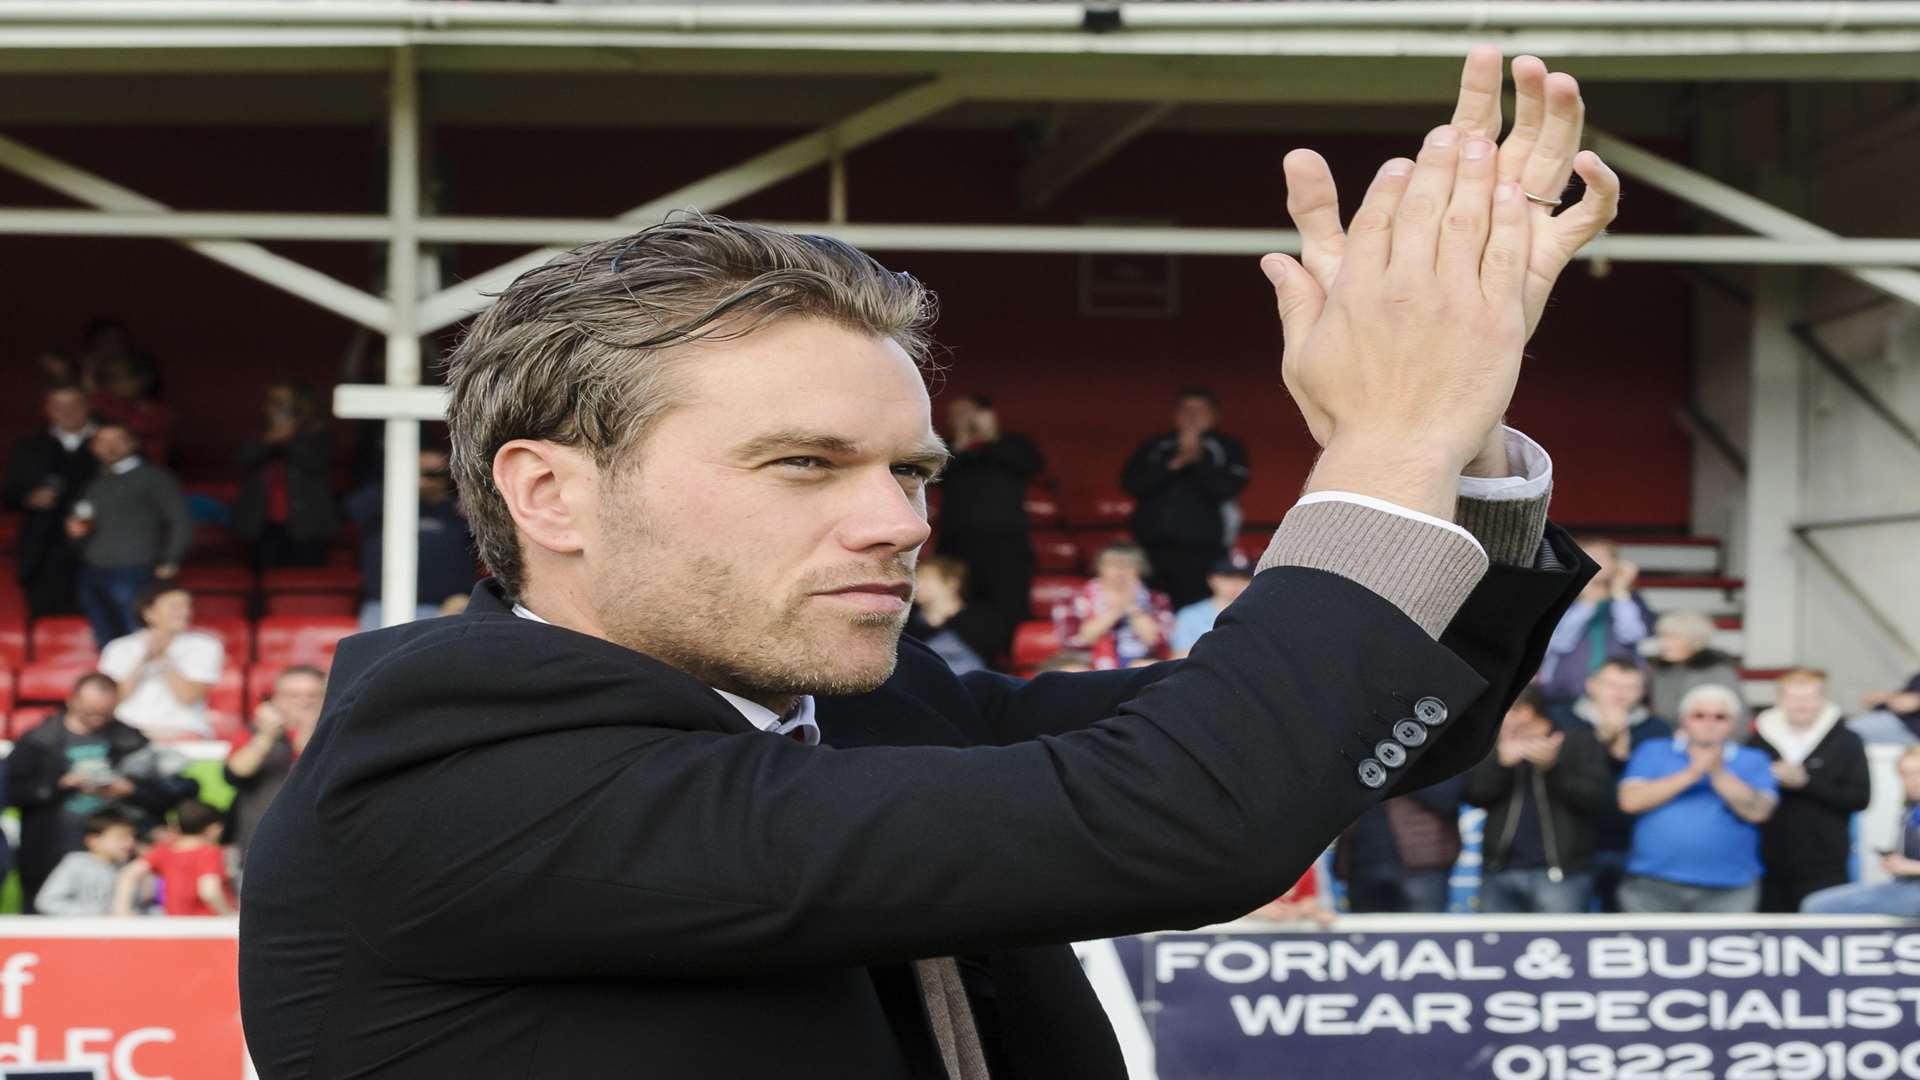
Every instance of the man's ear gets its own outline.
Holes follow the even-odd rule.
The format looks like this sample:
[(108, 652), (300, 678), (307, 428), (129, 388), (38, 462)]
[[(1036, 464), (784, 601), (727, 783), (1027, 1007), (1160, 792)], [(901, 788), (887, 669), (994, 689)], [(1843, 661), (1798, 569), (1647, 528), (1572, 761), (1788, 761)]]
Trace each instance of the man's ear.
[(596, 519), (598, 474), (590, 458), (568, 447), (545, 441), (521, 439), (508, 442), (495, 454), (492, 476), (518, 528), (530, 544), (556, 554), (575, 554), (584, 549)]

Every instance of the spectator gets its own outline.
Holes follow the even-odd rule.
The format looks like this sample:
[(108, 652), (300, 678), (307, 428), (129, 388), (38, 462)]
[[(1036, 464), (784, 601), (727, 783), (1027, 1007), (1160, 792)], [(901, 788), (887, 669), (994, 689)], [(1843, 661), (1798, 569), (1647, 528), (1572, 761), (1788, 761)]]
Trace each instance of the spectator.
[(1335, 845), (1334, 873), (1346, 884), (1349, 909), (1355, 913), (1439, 913), (1447, 910), (1450, 872), (1462, 849), (1458, 818), (1465, 777), (1457, 776), (1409, 795), (1390, 798), (1370, 809), (1347, 830)]
[(225, 665), (224, 643), (218, 637), (190, 629), (194, 604), (188, 590), (162, 578), (143, 587), (135, 599), (135, 609), (145, 628), (109, 643), (100, 656), (99, 669), (119, 683), (120, 702), (115, 715), (153, 741), (212, 737), (206, 700)]
[(1466, 774), (1464, 801), (1488, 811), (1484, 831), (1481, 910), (1488, 913), (1584, 913), (1590, 904), (1593, 820), (1615, 802), (1615, 779), (1609, 756), (1586, 723), (1556, 724), (1547, 714), (1544, 696), (1536, 686), (1528, 686), (1506, 713), (1494, 754)]
[(228, 873), (225, 851), (219, 844), (223, 828), (219, 811), (196, 798), (183, 801), (176, 810), (179, 838), (155, 846), (144, 855), (128, 864), (120, 873), (113, 902), (113, 914), (133, 915), (134, 896), (149, 877), (157, 877), (161, 883), (161, 899), (164, 912), (170, 916), (222, 916), (236, 913), (237, 902)]
[(906, 633), (934, 649), (958, 674), (989, 669), (987, 662), (999, 634), (997, 616), (985, 609), (969, 605), (966, 600), (969, 566), (956, 558), (938, 554), (921, 559), (916, 566), (916, 595)]
[(1650, 608), (1633, 590), (1639, 571), (1633, 563), (1619, 559), (1616, 546), (1608, 539), (1589, 537), (1578, 542), (1600, 567), (1553, 631), (1539, 677), (1550, 701), (1561, 703), (1578, 699), (1586, 678), (1609, 659), (1636, 661), (1640, 642), (1648, 636), (1655, 621)]
[(265, 405), (266, 427), (261, 437), (244, 445), (237, 456), (243, 480), (232, 510), (231, 529), (235, 536), (254, 544), (255, 562), (260, 567), (323, 565), (328, 543), (339, 530), (339, 518), (329, 478), (333, 459), (333, 438), (321, 406), (310, 388), (297, 384), (277, 384), (268, 388)]
[(1132, 454), (1121, 475), (1122, 486), (1138, 501), (1130, 526), (1156, 571), (1153, 587), (1168, 594), (1176, 607), (1184, 607), (1207, 597), (1206, 575), (1228, 552), (1241, 522), (1236, 498), (1248, 481), (1248, 456), (1240, 441), (1215, 431), (1218, 404), (1211, 391), (1196, 388), (1183, 391), (1176, 400), (1173, 432), (1148, 439)]
[(68, 536), (81, 544), (80, 600), (99, 647), (139, 629), (132, 607), (135, 594), (153, 578), (171, 579), (191, 545), (193, 526), (180, 486), (171, 472), (142, 458), (131, 430), (117, 422), (102, 422), (92, 439), (92, 449), (102, 468), (75, 504), (65, 526)]
[[(1618, 781), (1633, 751), (1648, 740), (1671, 739), (1673, 731), (1666, 719), (1652, 715), (1641, 703), (1647, 682), (1644, 672), (1627, 660), (1609, 660), (1587, 678), (1586, 693), (1571, 705), (1550, 706), (1549, 715), (1560, 725), (1583, 724), (1591, 728), (1597, 741), (1607, 750), (1614, 781)], [(1593, 817), (1594, 850), (1590, 864), (1592, 892), (1602, 911), (1613, 913), (1619, 912), (1618, 887), (1624, 875), (1635, 820), (1612, 801)]]
[(72, 508), (99, 468), (89, 445), (95, 432), (84, 394), (76, 385), (57, 385), (45, 392), (42, 405), (48, 428), (24, 437), (13, 448), (0, 497), (7, 509), (21, 512), (17, 574), (33, 617), (74, 612), (78, 607), (79, 556), (62, 527)]
[[(430, 448), (419, 454), (419, 508), (415, 620), (437, 617), (449, 597), (470, 593), (475, 580), (475, 565), (470, 535), (453, 486), (447, 452)], [(369, 597), (361, 611), (361, 627), (372, 630), (382, 625), (381, 602), (378, 598), (382, 571), (384, 489), (371, 485), (349, 497), (345, 510), (361, 531), (361, 567)]]
[(1181, 608), (1176, 614), (1171, 639), (1172, 656), (1183, 659), (1191, 650), (1195, 642), (1213, 626), (1221, 612), (1244, 592), (1251, 580), (1252, 570), (1243, 559), (1229, 557), (1216, 563), (1206, 579), (1211, 596)]
[(1026, 490), (1045, 465), (1044, 457), (1027, 436), (1002, 431), (990, 398), (974, 393), (957, 398), (947, 406), (953, 455), (941, 479), (939, 550), (964, 562), (970, 574), (966, 599), (994, 620), (994, 635), (980, 655), (989, 658), (1006, 651), (1015, 627), (1026, 617), (1034, 568), (1034, 555), (1025, 503)]
[(156, 463), (168, 460), (175, 421), (172, 409), (157, 398), (158, 370), (150, 356), (131, 347), (130, 343), (120, 342), (105, 352), (91, 346), (86, 362), (96, 389), (90, 399), (91, 408), (101, 419), (123, 425)]
[(1653, 628), (1658, 650), (1649, 661), (1649, 704), (1654, 714), (1663, 717), (1676, 716), (1679, 700), (1694, 686), (1705, 684), (1739, 686), (1737, 659), (1710, 647), (1714, 628), (1712, 620), (1701, 612), (1679, 611), (1661, 615)]
[(1760, 875), (1759, 826), (1771, 816), (1778, 803), (1778, 786), (1766, 756), (1731, 739), (1743, 712), (1738, 696), (1728, 687), (1708, 685), (1694, 688), (1681, 700), (1678, 736), (1670, 740), (1648, 740), (1635, 750), (1619, 787), (1619, 808), (1636, 817), (1626, 876), (1619, 889), (1621, 909), (1629, 913), (1752, 913), (1758, 904)]
[(1168, 657), (1173, 618), (1165, 595), (1148, 590), (1144, 580), (1150, 567), (1143, 552), (1136, 546), (1122, 542), (1107, 545), (1096, 558), (1096, 577), (1055, 610), (1055, 622), (1064, 647), (1089, 653), (1092, 669), (1103, 670), (1133, 666)]
[(1871, 711), (1850, 722), (1849, 727), (1866, 742), (1902, 745), (1920, 745), (1920, 673), (1916, 673), (1900, 691), (1881, 691), (1866, 694), (1862, 704)]
[(1781, 791), (1778, 809), (1762, 828), (1761, 858), (1765, 867), (1759, 910), (1765, 913), (1799, 912), (1803, 900), (1813, 892), (1848, 883), (1852, 815), (1867, 808), (1872, 791), (1864, 742), (1844, 725), (1840, 707), (1828, 700), (1825, 672), (1802, 668), (1784, 673), (1776, 683), (1776, 706), (1759, 714), (1748, 745), (1773, 759), (1772, 772)]
[(36, 906), (40, 914), (59, 916), (102, 916), (110, 913), (120, 870), (133, 855), (136, 839), (133, 821), (111, 811), (103, 811), (86, 817), (82, 827), (84, 850), (66, 853), (42, 887), (36, 900)]
[(83, 849), (83, 824), (89, 816), (116, 803), (151, 813), (162, 811), (193, 785), (191, 781), (130, 779), (120, 772), (122, 765), (149, 745), (144, 735), (112, 718), (119, 692), (111, 677), (95, 672), (79, 678), (63, 711), (18, 738), (6, 762), (7, 788), (12, 803), (21, 809), (18, 860), (25, 911), (35, 912), (34, 898), (64, 855)]
[(1876, 914), (1908, 918), (1920, 918), (1920, 744), (1906, 748), (1896, 765), (1904, 790), (1906, 805), (1901, 817), (1900, 828), (1892, 846), (1879, 849), (1882, 868), (1892, 879), (1886, 882), (1845, 884), (1821, 890), (1805, 898), (1800, 910), (1806, 913), (1827, 915)]
[(312, 734), (324, 704), (326, 676), (318, 667), (298, 665), (287, 668), (274, 682), (272, 695), (255, 708), (251, 737), (229, 755), (223, 775), (237, 793), (228, 817), (229, 839), (243, 860), (251, 833), (273, 801)]

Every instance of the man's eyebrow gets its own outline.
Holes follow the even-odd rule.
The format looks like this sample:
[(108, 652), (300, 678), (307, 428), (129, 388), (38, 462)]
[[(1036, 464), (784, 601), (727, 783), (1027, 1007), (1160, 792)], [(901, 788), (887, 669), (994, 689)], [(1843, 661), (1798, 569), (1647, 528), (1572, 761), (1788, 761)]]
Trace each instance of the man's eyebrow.
[(786, 451), (810, 451), (826, 454), (851, 455), (857, 452), (856, 444), (845, 438), (825, 433), (794, 429), (787, 429), (756, 436), (738, 445), (733, 453), (740, 458), (755, 459)]
[(944, 471), (953, 456), (940, 436), (935, 435), (900, 457), (900, 463), (922, 466), (935, 475)]

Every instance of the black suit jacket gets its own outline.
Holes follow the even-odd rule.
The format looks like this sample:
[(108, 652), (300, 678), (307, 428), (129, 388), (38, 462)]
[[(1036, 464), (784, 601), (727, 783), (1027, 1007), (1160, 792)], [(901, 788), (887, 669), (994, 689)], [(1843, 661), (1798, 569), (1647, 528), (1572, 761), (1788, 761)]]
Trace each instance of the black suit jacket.
[[(49, 432), (43, 430), (19, 439), (8, 462), (4, 483), (0, 485), (0, 504), (23, 513), (18, 555), (18, 576), (22, 583), (31, 579), (53, 549), (68, 544), (63, 525), (75, 502), (99, 468), (86, 442), (70, 454)], [(44, 511), (27, 508), (24, 501), (33, 490), (57, 478), (59, 490), (55, 506)]]
[(1494, 568), (1438, 644), (1375, 593), (1324, 571), (1285, 567), (1261, 573), (1186, 661), (1126, 672), (1042, 676), (1026, 685), (986, 673), (959, 680), (925, 647), (903, 639), (897, 673), (875, 693), (819, 703), (826, 749), (765, 736), (696, 679), (609, 642), (515, 617), (486, 582), (468, 612), (345, 640), (315, 737), (254, 837), (241, 908), (241, 987), (247, 1039), (263, 1078), (940, 1077), (909, 959), (953, 955), (961, 964), (998, 1077), (1123, 1077), (1112, 1034), (1064, 942), (1229, 920), (1281, 894), (1345, 824), (1387, 792), (1362, 785), (1355, 769), (1423, 697), (1443, 702), (1447, 717), (1395, 772), (1402, 790), (1457, 773), (1478, 761), (1591, 565), (1554, 529), (1562, 572)]

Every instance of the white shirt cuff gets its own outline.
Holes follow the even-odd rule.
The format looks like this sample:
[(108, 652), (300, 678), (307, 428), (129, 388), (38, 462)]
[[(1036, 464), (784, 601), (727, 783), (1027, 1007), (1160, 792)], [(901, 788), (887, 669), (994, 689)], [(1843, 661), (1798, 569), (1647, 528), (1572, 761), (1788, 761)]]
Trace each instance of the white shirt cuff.
[(1464, 528), (1453, 522), (1442, 519), (1370, 496), (1350, 492), (1323, 490), (1306, 495), (1299, 499), (1295, 506), (1302, 506), (1322, 502), (1335, 501), (1355, 504), (1417, 521), (1452, 532), (1465, 539), (1484, 556), (1486, 551), (1480, 541)]
[(1493, 501), (1519, 501), (1537, 499), (1547, 494), (1552, 482), (1552, 461), (1542, 447), (1529, 437), (1510, 427), (1502, 426), (1509, 467), (1520, 474), (1502, 477), (1461, 477), (1459, 497)]

